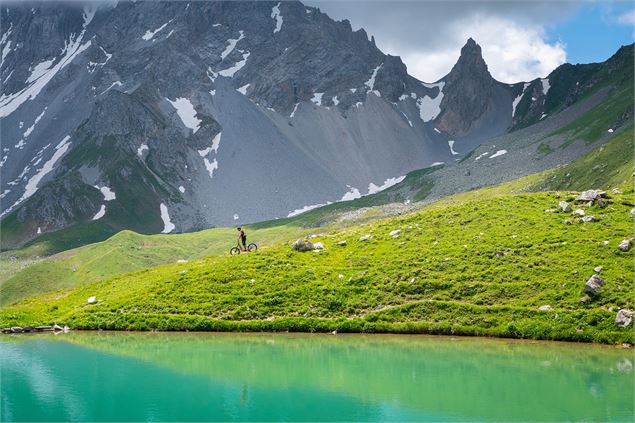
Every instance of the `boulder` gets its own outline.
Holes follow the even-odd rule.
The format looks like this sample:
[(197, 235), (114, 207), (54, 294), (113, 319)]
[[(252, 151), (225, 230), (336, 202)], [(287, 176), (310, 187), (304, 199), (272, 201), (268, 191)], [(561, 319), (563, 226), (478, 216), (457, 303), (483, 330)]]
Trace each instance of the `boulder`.
[(313, 244), (313, 249), (316, 250), (324, 250), (325, 248), (324, 244), (321, 242), (317, 242)]
[(372, 238), (372, 235), (370, 234), (366, 234), (368, 235), (361, 236), (359, 239), (359, 241), (366, 241)]
[(345, 240), (341, 240), (343, 241), (339, 241), (337, 244), (340, 246), (345, 246), (347, 245), (347, 241)]
[(309, 241), (305, 241), (298, 239), (292, 244), (292, 248), (294, 251), (303, 252), (310, 251), (314, 249), (314, 244)]
[(560, 203), (559, 201), (559, 206), (563, 212), (571, 212), (571, 206), (565, 201), (561, 201)]
[(394, 237), (398, 236), (401, 232), (401, 230), (397, 229), (398, 230), (394, 230), (389, 233), (389, 236)]
[(619, 327), (625, 327), (629, 326), (632, 321), (633, 313), (632, 311), (625, 309), (619, 309), (616, 315), (615, 321), (615, 325)]
[(593, 296), (596, 296), (600, 294), (600, 287), (606, 284), (597, 274), (593, 274), (586, 283), (584, 287), (584, 292)]
[(631, 241), (628, 239), (624, 239), (626, 240), (621, 241), (618, 246), (618, 249), (624, 252), (628, 252), (630, 250), (631, 246)]
[(585, 214), (584, 210), (580, 209), (575, 209), (577, 210), (573, 211), (573, 215), (577, 217), (584, 217), (585, 215)]
[(584, 191), (577, 196), (575, 197), (576, 201), (586, 202), (589, 201), (594, 201), (603, 197), (606, 197), (606, 193), (605, 191), (597, 190), (586, 190), (588, 191)]

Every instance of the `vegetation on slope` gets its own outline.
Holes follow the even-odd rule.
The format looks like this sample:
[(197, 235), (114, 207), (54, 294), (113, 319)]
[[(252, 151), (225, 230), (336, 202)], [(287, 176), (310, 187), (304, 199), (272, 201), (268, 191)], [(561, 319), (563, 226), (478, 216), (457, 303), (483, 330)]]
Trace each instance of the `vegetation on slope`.
[[(573, 200), (571, 193), (540, 193), (510, 195), (426, 208), (417, 212), (328, 233), (316, 239), (326, 244), (325, 252), (294, 253), (288, 244), (281, 243), (248, 255), (211, 257), (194, 262), (162, 266), (91, 283), (69, 290), (27, 299), (5, 308), (0, 315), (0, 326), (55, 323), (86, 329), (239, 330), (345, 331), (437, 333), (609, 342), (633, 341), (633, 330), (615, 327), (613, 321), (618, 307), (633, 309), (632, 282), (633, 278), (632, 255), (616, 249), (618, 242), (632, 234), (632, 220), (623, 195), (614, 195), (605, 209), (587, 208), (587, 214), (594, 214), (601, 221), (566, 225), (562, 221), (571, 214), (543, 212), (555, 208), (561, 199)], [(596, 266), (603, 266), (602, 276), (607, 282), (598, 298), (590, 299), (583, 295), (583, 286)], [(395, 238), (388, 235), (395, 228), (403, 231)], [(360, 242), (361, 235), (372, 234), (374, 238)], [(550, 305), (554, 310), (538, 310), (541, 305)], [(86, 302), (91, 296), (98, 298), (93, 305)], [(346, 246), (337, 245), (342, 240), (348, 241)]]

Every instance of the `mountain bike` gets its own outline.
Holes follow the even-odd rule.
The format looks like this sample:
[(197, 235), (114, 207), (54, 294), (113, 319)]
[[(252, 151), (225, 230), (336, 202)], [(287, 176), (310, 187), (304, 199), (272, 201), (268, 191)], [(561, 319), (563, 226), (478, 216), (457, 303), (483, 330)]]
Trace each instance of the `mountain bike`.
[[(238, 243), (237, 246), (231, 248), (230, 251), (230, 255), (234, 255), (239, 254), (243, 252), (240, 247), (240, 243)], [(258, 247), (255, 243), (251, 243), (247, 245), (247, 250), (244, 252), (251, 252), (256, 251)]]

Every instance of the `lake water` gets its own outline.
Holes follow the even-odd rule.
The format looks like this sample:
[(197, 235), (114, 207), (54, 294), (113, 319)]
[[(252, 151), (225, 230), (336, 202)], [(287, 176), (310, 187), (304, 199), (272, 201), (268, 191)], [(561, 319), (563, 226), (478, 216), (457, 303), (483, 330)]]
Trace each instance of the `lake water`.
[(603, 421), (634, 421), (634, 354), (632, 350), (601, 346), (466, 338), (372, 335), (227, 334), (76, 332), (62, 335), (4, 336), (0, 337), (1, 402), (0, 421), (284, 421)]

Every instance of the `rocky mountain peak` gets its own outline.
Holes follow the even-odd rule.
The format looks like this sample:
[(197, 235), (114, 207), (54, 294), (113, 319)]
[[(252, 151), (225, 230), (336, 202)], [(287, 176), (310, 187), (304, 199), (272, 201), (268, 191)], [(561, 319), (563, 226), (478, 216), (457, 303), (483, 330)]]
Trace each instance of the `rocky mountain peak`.
[(481, 47), (470, 37), (461, 50), (460, 57), (450, 72), (443, 80), (446, 85), (444, 91), (445, 95), (441, 104), (442, 111), (437, 120), (439, 128), (454, 136), (463, 136), (468, 132), (474, 123), (487, 111), (491, 109), (490, 101), (492, 101), (495, 81), (489, 72), (487, 65), (482, 56)]

